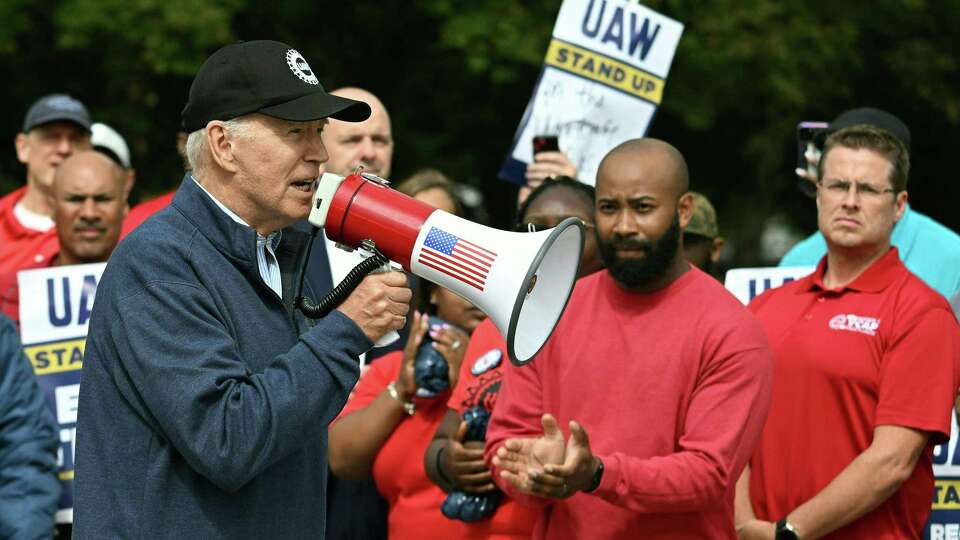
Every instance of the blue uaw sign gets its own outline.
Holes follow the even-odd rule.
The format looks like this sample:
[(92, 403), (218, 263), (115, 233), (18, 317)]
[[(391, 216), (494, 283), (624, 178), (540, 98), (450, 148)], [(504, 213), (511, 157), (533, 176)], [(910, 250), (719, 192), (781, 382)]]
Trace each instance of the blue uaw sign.
[(57, 267), (19, 272), (21, 336), (25, 352), (32, 364), (48, 405), (53, 413), (59, 428), (60, 446), (58, 453), (58, 474), (63, 488), (56, 518), (58, 523), (72, 523), (74, 465), (77, 404), (85, 340), (97, 285), (106, 263)]
[(662, 99), (666, 78), (683, 30), (682, 24), (636, 3), (625, 0), (565, 0), (561, 7), (538, 82), (516, 134), (510, 152), (499, 177), (523, 185), (526, 165), (533, 160), (532, 137), (540, 135), (556, 135), (560, 146), (577, 167), (579, 180), (594, 185), (599, 161), (612, 148), (624, 141), (644, 135)]

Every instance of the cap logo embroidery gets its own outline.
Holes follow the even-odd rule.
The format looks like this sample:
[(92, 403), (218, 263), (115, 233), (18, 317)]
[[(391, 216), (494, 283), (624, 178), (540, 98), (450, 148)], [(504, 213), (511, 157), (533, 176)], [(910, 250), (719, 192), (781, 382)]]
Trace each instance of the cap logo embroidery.
[(880, 319), (849, 314), (839, 314), (830, 319), (829, 324), (830, 329), (859, 332), (867, 335), (874, 336), (880, 324)]
[(302, 55), (294, 49), (289, 49), (286, 54), (286, 60), (288, 65), (291, 70), (298, 78), (306, 83), (317, 86), (320, 82)]

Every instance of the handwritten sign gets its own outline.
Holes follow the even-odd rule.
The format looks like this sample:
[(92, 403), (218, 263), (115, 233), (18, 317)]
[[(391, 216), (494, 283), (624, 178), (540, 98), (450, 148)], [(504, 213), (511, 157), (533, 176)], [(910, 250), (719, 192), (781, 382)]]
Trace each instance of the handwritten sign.
[(561, 7), (538, 82), (515, 136), (509, 155), (499, 177), (523, 185), (526, 165), (533, 160), (532, 137), (539, 135), (557, 135), (560, 147), (577, 167), (579, 180), (593, 185), (600, 160), (607, 152), (621, 142), (644, 135), (662, 99), (666, 77), (683, 30), (683, 25), (648, 8), (625, 0), (565, 0)]
[(87, 328), (96, 292), (97, 284), (106, 264), (95, 264), (68, 266), (22, 271), (18, 273), (20, 302), (21, 337), (25, 352), (32, 364), (47, 404), (53, 412), (58, 425), (61, 445), (58, 451), (58, 473), (63, 488), (56, 518), (58, 523), (72, 523), (75, 442), (78, 395)]

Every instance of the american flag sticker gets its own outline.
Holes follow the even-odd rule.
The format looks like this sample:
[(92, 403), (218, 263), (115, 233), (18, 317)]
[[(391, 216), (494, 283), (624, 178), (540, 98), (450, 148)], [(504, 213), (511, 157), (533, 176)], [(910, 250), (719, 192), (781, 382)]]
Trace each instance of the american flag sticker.
[(490, 269), (498, 254), (436, 227), (432, 227), (423, 243), (418, 258), (418, 262), (423, 265), (454, 278), (483, 292)]

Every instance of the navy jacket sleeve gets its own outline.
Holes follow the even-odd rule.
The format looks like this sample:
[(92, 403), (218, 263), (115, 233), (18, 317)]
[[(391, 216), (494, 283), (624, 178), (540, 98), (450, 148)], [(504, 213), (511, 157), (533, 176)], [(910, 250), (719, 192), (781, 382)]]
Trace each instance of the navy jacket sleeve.
[(54, 517), (60, 492), (56, 456), (58, 440), (51, 412), (45, 405), (42, 393), (28, 360), (23, 353), (15, 326), (8, 318), (0, 316), (0, 538), (51, 538), (53, 533)]
[[(372, 345), (360, 329), (337, 310), (302, 335), (288, 351), (273, 358), (259, 359), (241, 358), (229, 329), (236, 325), (250, 325), (250, 331), (256, 332), (257, 317), (228, 322), (221, 319), (215, 302), (205, 290), (189, 283), (156, 282), (119, 302), (119, 317), (111, 323), (110, 330), (120, 364), (114, 378), (127, 400), (175, 447), (193, 469), (224, 490), (234, 492), (274, 463), (301, 448), (307, 441), (319, 439), (344, 405), (360, 374), (356, 357)], [(264, 365), (264, 369), (250, 370), (249, 365)]]

